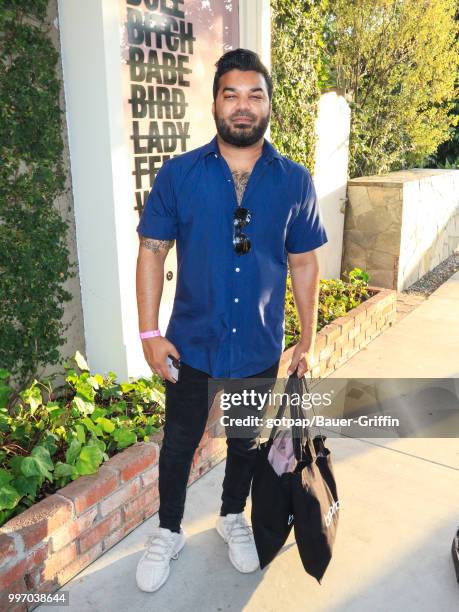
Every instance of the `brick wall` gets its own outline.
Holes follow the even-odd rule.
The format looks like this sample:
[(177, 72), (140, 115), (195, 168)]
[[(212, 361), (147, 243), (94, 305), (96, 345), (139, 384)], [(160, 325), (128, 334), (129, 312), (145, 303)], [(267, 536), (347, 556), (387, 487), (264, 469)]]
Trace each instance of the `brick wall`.
[[(336, 319), (331, 323), (324, 327), (317, 333), (314, 351), (316, 363), (311, 372), (313, 379), (329, 375), (389, 326), (396, 320), (396, 291), (369, 285), (369, 289), (374, 295), (345, 315)], [(285, 377), (295, 347), (291, 347), (282, 354), (278, 377)]]

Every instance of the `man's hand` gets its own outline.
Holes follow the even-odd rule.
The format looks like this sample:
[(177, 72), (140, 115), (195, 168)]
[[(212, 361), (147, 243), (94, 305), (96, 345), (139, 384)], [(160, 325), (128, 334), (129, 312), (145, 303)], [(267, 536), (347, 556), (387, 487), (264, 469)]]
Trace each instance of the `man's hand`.
[(173, 383), (177, 382), (171, 377), (167, 364), (167, 357), (169, 354), (174, 356), (176, 359), (180, 359), (180, 355), (174, 345), (167, 339), (161, 336), (156, 336), (158, 337), (149, 338), (142, 341), (143, 350), (145, 358), (152, 371), (156, 373), (163, 378), (168, 380)]
[(312, 368), (313, 363), (314, 359), (313, 354), (313, 349), (299, 342), (295, 347), (293, 353), (291, 361), (288, 369), (287, 374), (289, 376), (295, 371), (298, 365), (297, 377), (300, 378), (308, 371)]

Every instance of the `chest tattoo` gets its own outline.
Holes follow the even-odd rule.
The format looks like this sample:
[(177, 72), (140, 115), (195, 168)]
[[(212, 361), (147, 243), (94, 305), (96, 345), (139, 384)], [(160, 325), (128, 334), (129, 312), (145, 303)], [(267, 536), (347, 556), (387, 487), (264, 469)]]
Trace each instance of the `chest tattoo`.
[(247, 171), (233, 170), (232, 173), (233, 178), (236, 191), (237, 200), (239, 205), (241, 204), (242, 198), (247, 184), (251, 173)]

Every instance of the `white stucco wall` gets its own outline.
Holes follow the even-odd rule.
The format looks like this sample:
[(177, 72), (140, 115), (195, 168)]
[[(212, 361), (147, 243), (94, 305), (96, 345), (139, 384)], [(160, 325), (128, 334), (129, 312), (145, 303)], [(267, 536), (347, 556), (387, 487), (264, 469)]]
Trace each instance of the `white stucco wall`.
[(314, 174), (314, 181), (324, 224), (327, 232), (328, 242), (319, 249), (318, 253), (320, 265), (320, 273), (322, 278), (340, 278), (341, 260), (343, 245), (344, 214), (348, 172), (348, 156), (351, 112), (349, 106), (344, 97), (333, 91), (322, 94), (320, 99), (318, 116), (315, 125), (317, 142)]

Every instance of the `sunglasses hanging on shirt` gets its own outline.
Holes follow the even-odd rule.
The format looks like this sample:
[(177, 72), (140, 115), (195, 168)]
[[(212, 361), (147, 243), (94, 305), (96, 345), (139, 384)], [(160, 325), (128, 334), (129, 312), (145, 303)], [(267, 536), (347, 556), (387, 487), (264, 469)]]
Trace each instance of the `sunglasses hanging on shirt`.
[(233, 243), (235, 251), (239, 256), (247, 253), (251, 250), (251, 243), (249, 238), (240, 230), (250, 222), (251, 218), (251, 214), (249, 210), (238, 206), (234, 213), (234, 224), (235, 230), (233, 239)]

